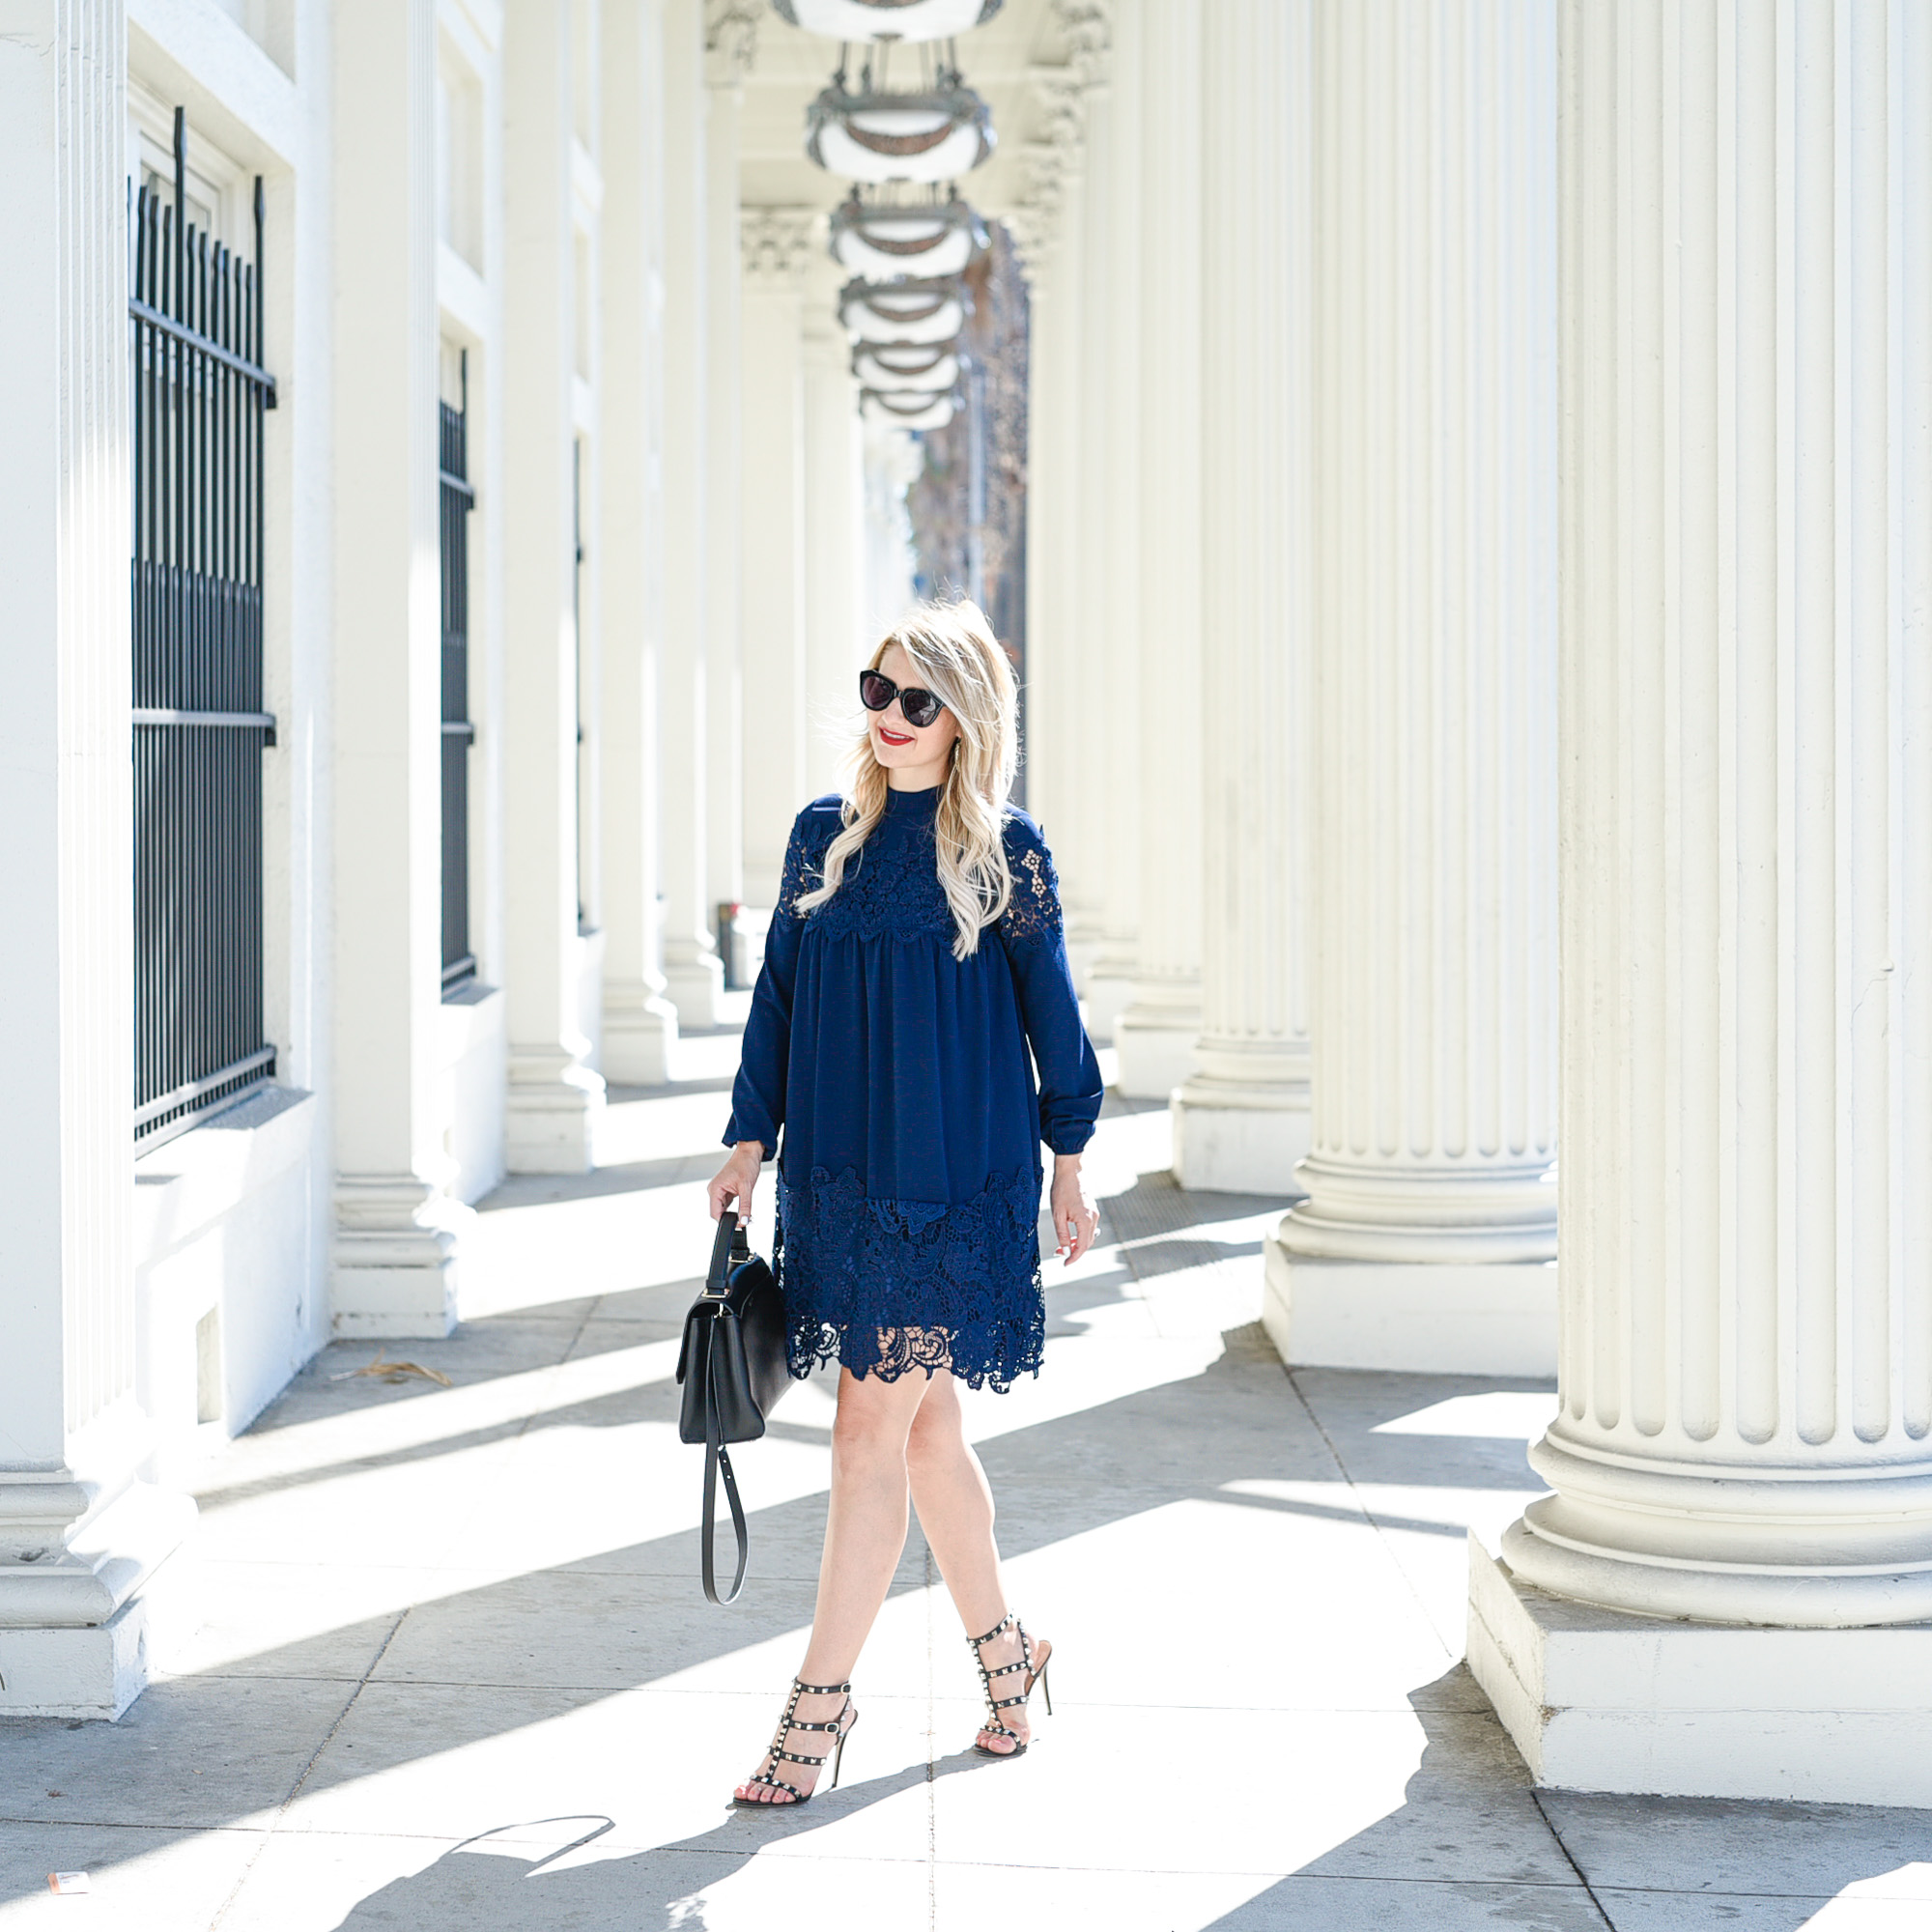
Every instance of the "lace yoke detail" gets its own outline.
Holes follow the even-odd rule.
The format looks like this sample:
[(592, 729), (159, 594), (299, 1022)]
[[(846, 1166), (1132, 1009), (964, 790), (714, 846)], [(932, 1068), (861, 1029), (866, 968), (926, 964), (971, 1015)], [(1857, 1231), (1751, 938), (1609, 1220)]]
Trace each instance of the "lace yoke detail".
[[(930, 828), (899, 825), (889, 819), (876, 826), (862, 848), (847, 861), (839, 887), (831, 899), (802, 915), (823, 937), (903, 938), (931, 937), (951, 944), (956, 932), (951, 907), (939, 883)], [(811, 891), (822, 877), (823, 849), (810, 868), (810, 881), (799, 891)], [(800, 854), (801, 875), (810, 862)], [(796, 894), (783, 902), (795, 908)]]
[(868, 1197), (853, 1167), (835, 1174), (815, 1165), (804, 1186), (779, 1177), (778, 1195), (783, 1234), (780, 1264), (793, 1376), (836, 1359), (857, 1376), (873, 1374), (890, 1382), (910, 1372), (949, 1370), (972, 1386), (1006, 1391), (1018, 1375), (1037, 1371), (1043, 1358), (1044, 1323), (1037, 1226), (1039, 1176), (1031, 1168), (993, 1177), (970, 1199), (951, 1204)]

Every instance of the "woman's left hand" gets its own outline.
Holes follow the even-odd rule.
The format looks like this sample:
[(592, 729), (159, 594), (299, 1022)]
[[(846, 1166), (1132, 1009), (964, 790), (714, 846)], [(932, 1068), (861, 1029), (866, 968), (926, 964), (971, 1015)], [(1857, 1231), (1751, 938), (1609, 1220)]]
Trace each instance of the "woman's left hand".
[(1064, 1257), (1065, 1265), (1070, 1265), (1093, 1246), (1097, 1225), (1097, 1210), (1086, 1187), (1079, 1155), (1056, 1156), (1050, 1200), (1056, 1239), (1056, 1254)]

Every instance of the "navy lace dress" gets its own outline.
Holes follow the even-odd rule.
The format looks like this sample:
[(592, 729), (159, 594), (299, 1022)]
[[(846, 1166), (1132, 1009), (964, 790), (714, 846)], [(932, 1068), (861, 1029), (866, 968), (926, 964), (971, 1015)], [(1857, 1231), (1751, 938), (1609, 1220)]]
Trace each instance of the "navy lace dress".
[(1009, 908), (963, 962), (952, 956), (955, 925), (936, 871), (936, 790), (890, 792), (887, 810), (829, 901), (801, 915), (795, 900), (820, 884), (824, 852), (842, 825), (838, 796), (819, 798), (797, 816), (745, 1037), (725, 1144), (756, 1139), (779, 1156), (780, 1276), (786, 1302), (793, 1374), (836, 1358), (856, 1375), (948, 1369), (973, 1385), (1004, 1390), (1041, 1362), (1044, 1333), (1037, 1226), (1043, 1140), (1057, 1154), (1080, 1151), (1090, 1137), (1103, 1098), (1098, 1065), (1081, 1022), (1064, 947), (1057, 881), (1037, 825), (1011, 810), (1003, 835), (1015, 887)]

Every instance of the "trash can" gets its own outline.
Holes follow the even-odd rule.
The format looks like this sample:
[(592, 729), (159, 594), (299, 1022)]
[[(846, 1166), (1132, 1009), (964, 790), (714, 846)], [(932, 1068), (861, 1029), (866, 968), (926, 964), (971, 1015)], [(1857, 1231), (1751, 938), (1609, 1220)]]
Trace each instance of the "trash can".
[(769, 909), (751, 907), (738, 902), (722, 902), (718, 908), (718, 942), (726, 989), (749, 989), (754, 985), (762, 963), (771, 914)]

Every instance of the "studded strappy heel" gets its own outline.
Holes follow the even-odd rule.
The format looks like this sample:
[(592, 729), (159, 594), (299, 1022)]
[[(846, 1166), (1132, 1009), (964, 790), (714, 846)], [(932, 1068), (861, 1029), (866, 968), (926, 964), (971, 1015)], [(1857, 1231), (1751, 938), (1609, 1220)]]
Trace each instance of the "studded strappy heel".
[[(795, 1785), (775, 1776), (784, 1762), (821, 1768), (830, 1756), (834, 1768), (829, 1789), (838, 1785), (845, 1739), (856, 1723), (857, 1714), (852, 1705), (849, 1683), (834, 1686), (816, 1686), (794, 1678), (790, 1696), (767, 1755), (772, 1770), (745, 1780), (746, 1784), (790, 1794), (788, 1799), (733, 1798), (735, 1805), (781, 1808), (809, 1803), (814, 1791), (801, 1792)], [(827, 1722), (809, 1722), (795, 1719), (794, 1714), (802, 1694), (844, 1695), (844, 1705), (837, 1717)], [(784, 1748), (791, 1731), (829, 1733), (835, 1742), (832, 1751), (818, 1757), (795, 1753)]]
[[(1011, 1749), (990, 1747), (976, 1742), (974, 1748), (980, 1755), (1005, 1759), (1024, 1754), (1030, 1742), (1006, 1723), (1000, 1715), (1003, 1710), (1025, 1706), (1037, 1682), (1044, 1694), (1047, 1716), (1053, 1714), (1047, 1673), (1053, 1647), (1050, 1642), (1041, 1644), (1036, 1663), (1036, 1647), (1015, 1612), (1011, 1612), (983, 1636), (967, 1638), (979, 1670), (988, 1709), (988, 1720), (980, 1730), (1014, 1740)], [(981, 1647), (1010, 1630), (1019, 1636), (1022, 1660), (989, 1670), (982, 1661)], [(994, 1678), (1018, 1672), (1024, 1676), (1019, 1694), (1003, 1698), (994, 1696)]]

